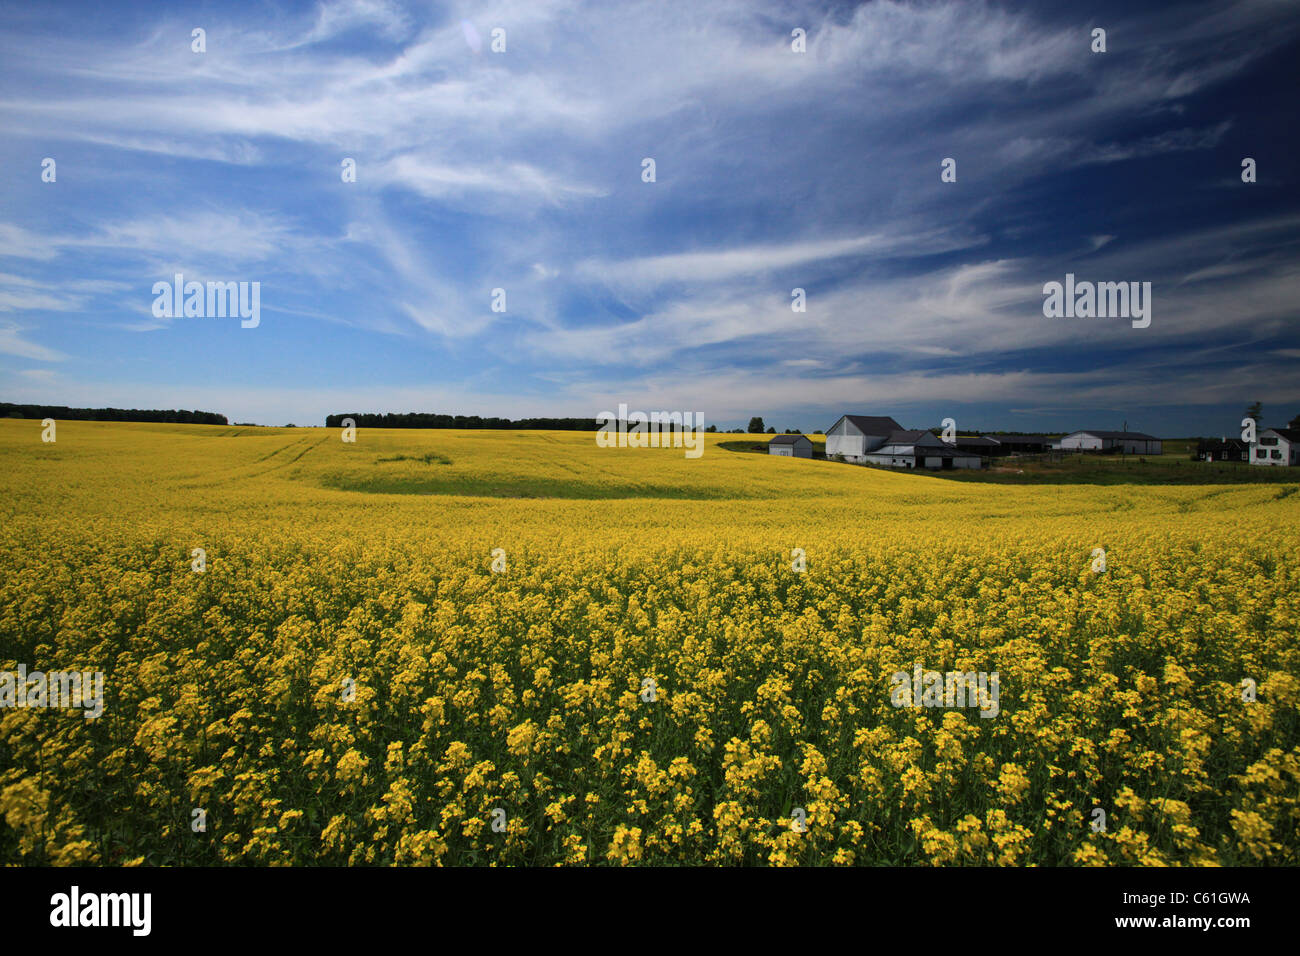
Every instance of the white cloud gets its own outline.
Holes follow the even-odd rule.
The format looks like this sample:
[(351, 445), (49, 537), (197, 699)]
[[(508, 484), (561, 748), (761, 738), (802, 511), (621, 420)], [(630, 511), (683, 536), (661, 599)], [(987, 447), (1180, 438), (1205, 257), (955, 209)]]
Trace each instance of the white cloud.
[[(1065, 254), (978, 252), (989, 236), (1014, 234), (1020, 223), (998, 219), (1030, 193), (1025, 185), (1057, 168), (1213, 148), (1229, 135), (1228, 120), (1180, 118), (1188, 95), (1230, 78), (1297, 35), (1283, 7), (1235, 2), (1223, 10), (1115, 15), (1113, 32), (1140, 55), (1112, 57), (1101, 71), (1087, 52), (1087, 17), (976, 3), (873, 3), (829, 10), (768, 0), (714, 0), (665, 13), (661, 5), (501, 0), (439, 11), (382, 0), (340, 0), (266, 17), (211, 14), (206, 55), (190, 53), (188, 15), (162, 20), (146, 38), (89, 30), (38, 39), (13, 30), (0, 38), (5, 88), (0, 117), (21, 151), (51, 142), (83, 156), (50, 188), (29, 175), (0, 229), (0, 311), (66, 312), (111, 306), (110, 325), (148, 308), (148, 282), (177, 271), (256, 280), (273, 268), (308, 301), (278, 304), (290, 313), (483, 348), (472, 357), (539, 355), (534, 377), (670, 365), (699, 372), (706, 347), (718, 367), (764, 363), (786, 369), (807, 395), (809, 378), (863, 385), (842, 371), (856, 362), (957, 361), (1031, 350), (1104, 347), (1125, 353), (1226, 330), (1246, 341), (1291, 329), (1295, 269), (1263, 251), (1298, 228), (1294, 219), (1114, 246), (1110, 235), (1064, 237), (1096, 277), (1156, 282), (1153, 328), (1044, 321), (1040, 285), (1080, 266)], [(470, 51), (460, 21), (509, 28), (509, 54)], [(96, 201), (57, 216), (38, 210), (68, 182), (98, 193)], [(660, 157), (660, 181), (651, 188), (637, 181), (641, 156)], [(960, 158), (960, 186), (939, 184), (938, 159)], [(509, 317), (488, 311), (488, 288), (509, 287)], [(358, 159), (359, 182), (345, 187), (337, 175), (342, 156)], [(790, 52), (789, 24), (809, 29), (808, 53)], [(807, 288), (809, 312), (790, 312), (790, 287)], [(975, 391), (1020, 378), (968, 379)], [(351, 316), (342, 301), (375, 303)]]
[(17, 326), (0, 324), (0, 353), (33, 360), (55, 362), (65, 360), (67, 356), (55, 350), (35, 342), (28, 341), (22, 334), (26, 330)]
[(376, 168), (372, 175), (378, 184), (407, 188), (427, 198), (458, 198), (482, 192), (500, 193), (515, 197), (532, 197), (546, 202), (557, 203), (570, 199), (606, 196), (609, 191), (595, 186), (563, 181), (530, 164), (520, 162), (485, 165), (440, 165), (412, 155), (401, 155)]
[(605, 282), (647, 285), (674, 282), (711, 282), (854, 256), (894, 256), (936, 254), (979, 245), (980, 239), (958, 239), (944, 231), (926, 235), (897, 235), (881, 233), (836, 239), (815, 240), (653, 256), (616, 262), (589, 260), (578, 263), (576, 271), (580, 275)]

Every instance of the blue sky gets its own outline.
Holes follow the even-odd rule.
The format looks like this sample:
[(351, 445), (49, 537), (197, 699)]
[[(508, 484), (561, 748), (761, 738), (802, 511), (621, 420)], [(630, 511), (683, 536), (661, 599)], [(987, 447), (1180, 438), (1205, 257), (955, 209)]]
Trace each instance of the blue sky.
[[(332, 411), (421, 411), (508, 416), (589, 415), (617, 407), (694, 411), (725, 428), (759, 414), (776, 427), (826, 428), (843, 412), (892, 415), (904, 424), (1035, 430), (1122, 427), (1169, 435), (1233, 433), (1248, 401), (1261, 400), (1274, 426), (1300, 413), (1300, 168), (1294, 106), (1300, 11), (1290, 0), (1196, 4), (797, 3), (742, 0), (620, 4), (524, 0), (466, 5), (344, 0), (312, 3), (12, 3), (0, 10), (0, 158), (7, 175), (0, 211), (0, 400), (91, 406), (205, 408), (244, 422), (318, 424)], [(1070, 272), (1082, 280), (1152, 282), (1152, 323), (1043, 317), (1043, 285)], [(187, 279), (261, 282), (261, 325), (245, 330), (235, 318), (155, 318), (152, 285), (181, 272)], [(1256, 159), (1258, 182), (1241, 182), (1242, 158)], [(944, 158), (957, 160), (957, 183), (940, 182)], [(1090, 51), (1095, 27), (1105, 28), (1107, 53)], [(807, 30), (806, 53), (791, 50), (792, 29)], [(794, 287), (806, 289), (807, 312), (791, 311)], [(356, 160), (357, 182), (341, 181), (342, 159)], [(43, 158), (56, 160), (57, 181), (41, 182)], [(491, 311), (492, 289), (506, 290), (506, 312)], [(206, 30), (206, 53), (191, 50), (193, 28)], [(505, 53), (488, 48), (496, 27), (505, 29)], [(656, 182), (642, 182), (643, 158), (655, 159)]]

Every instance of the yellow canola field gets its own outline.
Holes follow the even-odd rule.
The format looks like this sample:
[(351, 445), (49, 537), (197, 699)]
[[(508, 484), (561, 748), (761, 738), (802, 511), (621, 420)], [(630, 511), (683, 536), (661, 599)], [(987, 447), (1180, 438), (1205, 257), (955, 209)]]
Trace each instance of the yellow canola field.
[[(599, 449), (590, 433), (360, 430), (353, 445), (331, 430), (59, 422), (55, 443), (42, 443), (40, 422), (0, 420), (0, 671), (102, 671), (106, 683), (101, 718), (72, 709), (0, 706), (0, 862), (32, 864), (1194, 864), (1300, 863), (1300, 497), (1293, 486), (987, 486), (836, 464), (738, 454), (711, 442), (697, 461), (674, 449)], [(896, 706), (894, 675), (916, 669), (998, 675), (997, 715), (962, 706)], [(1105, 549), (1106, 571), (1092, 571), (1095, 548)]]

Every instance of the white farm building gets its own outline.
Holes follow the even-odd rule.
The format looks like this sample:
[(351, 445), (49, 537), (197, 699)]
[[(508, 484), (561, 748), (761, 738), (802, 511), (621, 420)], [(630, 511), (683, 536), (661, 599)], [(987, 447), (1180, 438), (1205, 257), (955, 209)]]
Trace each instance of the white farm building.
[(1251, 465), (1274, 466), (1300, 465), (1300, 429), (1267, 429), (1257, 435), (1257, 441), (1250, 444), (1249, 459)]
[(890, 417), (843, 415), (826, 433), (826, 454), (828, 458), (839, 455), (849, 462), (904, 468), (930, 468), (934, 469), (979, 468), (983, 465), (981, 455), (944, 442), (929, 431), (904, 429)]
[(1139, 432), (1089, 430), (1074, 432), (1060, 439), (1059, 446), (1060, 450), (1087, 451), (1100, 451), (1117, 450), (1127, 454), (1147, 454), (1158, 455), (1162, 454), (1162, 439)]
[(825, 452), (827, 457), (840, 456), (851, 462), (864, 463), (866, 453), (884, 445), (891, 434), (902, 431), (902, 426), (890, 417), (843, 415), (826, 432)]
[(769, 455), (789, 457), (811, 458), (813, 449), (812, 440), (801, 434), (783, 434), (774, 436), (769, 442), (768, 447)]

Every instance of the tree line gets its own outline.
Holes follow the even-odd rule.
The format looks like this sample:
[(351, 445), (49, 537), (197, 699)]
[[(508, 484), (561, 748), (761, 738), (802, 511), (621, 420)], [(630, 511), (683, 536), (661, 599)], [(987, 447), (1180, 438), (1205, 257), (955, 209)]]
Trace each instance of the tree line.
[(74, 421), (109, 421), (229, 425), (226, 415), (206, 411), (102, 408), (72, 408), (65, 406), (19, 404), (0, 401), (0, 417), (8, 418), (69, 420)]
[[(743, 430), (738, 428), (734, 429), (727, 433), (773, 434), (777, 434), (775, 427), (765, 427), (764, 419), (760, 416), (755, 416), (750, 419), (747, 429)], [(801, 435), (806, 433), (797, 428), (786, 428), (783, 433)], [(824, 434), (820, 428), (810, 434)]]
[(597, 431), (602, 426), (593, 418), (533, 418), (514, 420), (505, 418), (425, 413), (345, 413), (326, 415), (325, 425), (330, 428), (343, 427), (343, 419), (350, 419), (358, 427), (382, 428), (511, 429)]
[[(531, 418), (515, 420), (504, 418), (426, 413), (355, 413), (327, 414), (325, 424), (329, 428), (343, 427), (344, 419), (351, 419), (355, 427), (394, 428), (496, 429), (597, 431), (603, 426), (593, 418)], [(775, 433), (775, 428), (765, 428), (760, 417), (751, 418), (748, 432)], [(718, 432), (717, 425), (709, 425), (703, 430), (710, 433)], [(744, 434), (746, 429), (734, 428), (729, 433)], [(800, 434), (799, 429), (786, 429), (786, 434)], [(812, 434), (822, 434), (820, 429)], [(614, 422), (616, 428), (620, 423)]]

